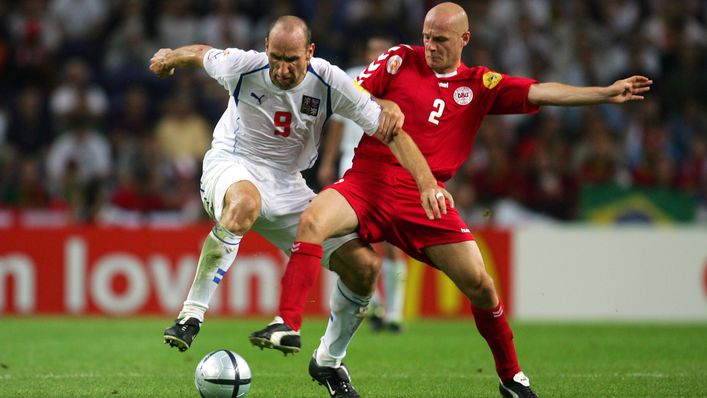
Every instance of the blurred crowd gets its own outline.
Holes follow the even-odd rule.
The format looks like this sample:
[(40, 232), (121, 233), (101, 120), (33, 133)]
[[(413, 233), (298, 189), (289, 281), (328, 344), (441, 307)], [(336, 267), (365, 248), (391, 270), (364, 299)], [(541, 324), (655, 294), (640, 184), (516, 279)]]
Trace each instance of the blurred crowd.
[[(316, 54), (344, 68), (360, 64), (367, 39), (373, 35), (387, 36), (398, 42), (420, 44), (424, 12), (437, 2), (421, 0), (150, 0), (25, 0), (0, 4), (0, 209), (54, 209), (66, 212), (75, 223), (139, 224), (147, 220), (191, 222), (205, 219), (198, 194), (201, 160), (210, 143), (212, 129), (226, 106), (229, 94), (202, 71), (179, 70), (173, 78), (161, 80), (148, 73), (149, 58), (157, 49), (201, 42), (212, 46), (262, 49), (269, 23), (280, 14), (296, 14), (311, 25)], [(698, 219), (707, 219), (707, 0), (476, 0), (460, 2), (470, 16), (471, 42), (463, 57), (467, 65), (484, 65), (504, 73), (578, 85), (607, 85), (618, 79), (639, 73), (654, 79), (654, 87), (645, 101), (626, 105), (579, 108), (545, 108), (536, 116), (489, 117), (478, 134), (471, 158), (450, 184), (460, 210), (471, 224), (577, 220), (582, 187), (595, 183), (681, 192), (696, 197)]]

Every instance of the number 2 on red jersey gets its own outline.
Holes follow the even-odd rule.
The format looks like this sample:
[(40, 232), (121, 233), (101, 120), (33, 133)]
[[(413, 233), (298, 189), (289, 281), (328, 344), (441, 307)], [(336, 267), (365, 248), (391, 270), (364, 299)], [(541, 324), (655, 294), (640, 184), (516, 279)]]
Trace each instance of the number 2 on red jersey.
[(428, 121), (433, 124), (439, 125), (439, 119), (442, 115), (444, 111), (445, 107), (445, 103), (442, 99), (436, 98), (433, 103), (433, 109), (428, 117)]

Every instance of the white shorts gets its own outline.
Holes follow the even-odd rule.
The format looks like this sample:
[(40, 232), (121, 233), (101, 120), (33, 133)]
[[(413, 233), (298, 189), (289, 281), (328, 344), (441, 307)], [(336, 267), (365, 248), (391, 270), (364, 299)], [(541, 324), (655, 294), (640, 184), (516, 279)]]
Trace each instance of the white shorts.
[[(222, 214), (224, 197), (228, 188), (233, 184), (240, 181), (248, 181), (254, 184), (261, 196), (261, 214), (251, 228), (288, 255), (295, 238), (300, 215), (316, 195), (307, 185), (300, 172), (290, 173), (251, 162), (243, 158), (221, 150), (210, 149), (204, 157), (203, 170), (200, 187), (202, 203), (206, 211), (212, 219), (218, 222)], [(331, 254), (345, 243), (359, 236), (355, 233), (328, 239), (324, 243), (322, 265), (328, 269)]]

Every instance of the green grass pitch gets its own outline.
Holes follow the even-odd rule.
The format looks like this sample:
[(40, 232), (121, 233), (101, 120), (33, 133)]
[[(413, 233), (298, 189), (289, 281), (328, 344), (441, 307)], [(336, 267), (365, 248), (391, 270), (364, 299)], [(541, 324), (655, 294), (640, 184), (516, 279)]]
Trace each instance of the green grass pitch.
[[(285, 357), (277, 351), (262, 351), (250, 346), (246, 335), (267, 323), (266, 319), (208, 319), (193, 347), (183, 354), (162, 344), (162, 331), (172, 320), (165, 318), (107, 318), (3, 317), (0, 332), (0, 397), (198, 397), (193, 382), (194, 369), (201, 357), (213, 349), (228, 348), (244, 356), (252, 368), (253, 382), (248, 398), (293, 397), (327, 397), (326, 389), (311, 381), (307, 373), (308, 360), (325, 326), (324, 319), (306, 319), (303, 331), (303, 351), (298, 355)], [(707, 324), (579, 323), (517, 323), (513, 324), (521, 364), (541, 397), (707, 397)], [(409, 324), (403, 334), (374, 333), (364, 324), (350, 348), (346, 361), (351, 371), (353, 382), (363, 397), (499, 397), (491, 354), (470, 320), (420, 320)]]

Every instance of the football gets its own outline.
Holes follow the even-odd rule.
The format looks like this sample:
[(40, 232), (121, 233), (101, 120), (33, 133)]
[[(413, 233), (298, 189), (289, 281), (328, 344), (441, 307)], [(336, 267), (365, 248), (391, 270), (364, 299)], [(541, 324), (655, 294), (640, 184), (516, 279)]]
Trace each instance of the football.
[(225, 349), (220, 349), (207, 354), (199, 363), (196, 368), (195, 375), (195, 384), (198, 391), (203, 398), (209, 398), (244, 397), (250, 389), (251, 383), (251, 371), (245, 359), (236, 353)]

